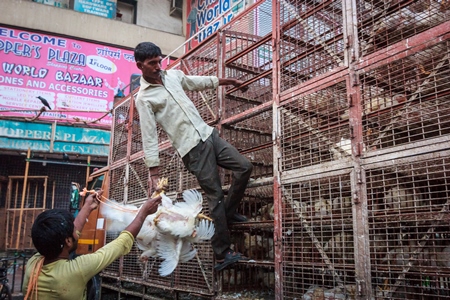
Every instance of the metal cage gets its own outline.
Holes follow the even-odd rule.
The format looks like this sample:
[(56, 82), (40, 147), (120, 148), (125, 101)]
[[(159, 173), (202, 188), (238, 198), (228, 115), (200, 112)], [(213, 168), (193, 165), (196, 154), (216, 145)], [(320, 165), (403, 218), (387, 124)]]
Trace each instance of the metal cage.
[[(217, 91), (189, 92), (190, 97), (207, 123), (217, 128), (223, 136), (255, 165), (239, 211), (249, 217), (249, 222), (231, 226), (233, 248), (253, 258), (249, 262), (236, 264), (221, 272), (213, 272), (214, 258), (209, 243), (197, 245), (200, 256), (179, 266), (169, 278), (160, 278), (155, 271), (158, 261), (149, 261), (145, 266), (136, 262), (137, 249), (104, 271), (106, 278), (119, 281), (106, 283), (110, 288), (151, 299), (151, 291), (172, 291), (164, 297), (183, 295), (226, 299), (227, 293), (240, 293), (241, 297), (273, 299), (447, 299), (450, 295), (449, 193), (450, 133), (450, 3), (444, 0), (386, 1), (373, 0), (355, 1), (268, 0), (257, 2), (170, 66), (191, 75), (213, 75), (244, 80), (247, 91), (221, 86)], [(111, 156), (110, 197), (138, 204), (146, 198), (148, 172), (144, 165), (138, 118), (131, 95), (115, 108)], [(159, 130), (161, 174), (169, 178), (169, 191), (178, 196), (184, 189), (199, 188), (195, 177), (185, 169), (181, 160), (163, 132)], [(220, 170), (225, 193), (231, 181), (231, 172)], [(136, 292), (130, 282), (139, 286)]]

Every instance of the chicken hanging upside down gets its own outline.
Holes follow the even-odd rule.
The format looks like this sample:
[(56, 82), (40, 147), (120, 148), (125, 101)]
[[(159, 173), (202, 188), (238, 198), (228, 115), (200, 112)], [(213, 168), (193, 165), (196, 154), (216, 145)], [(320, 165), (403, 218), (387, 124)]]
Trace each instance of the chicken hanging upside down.
[[(183, 192), (183, 198), (184, 202), (174, 202), (164, 194), (163, 186), (167, 185), (167, 179), (161, 179), (158, 185), (162, 188), (158, 190), (158, 194), (154, 193), (151, 197), (162, 196), (162, 203), (158, 208), (157, 212), (147, 217), (139, 233), (136, 237), (136, 243), (139, 249), (143, 251), (140, 257), (140, 261), (147, 261), (150, 257), (163, 259), (159, 269), (159, 274), (162, 276), (170, 275), (174, 270), (179, 262), (186, 262), (195, 257), (197, 250), (193, 247), (193, 243), (211, 239), (214, 234), (214, 225), (211, 219), (201, 214), (203, 201), (202, 194), (196, 190), (187, 190)], [(102, 205), (102, 213), (106, 219), (112, 220), (116, 230), (122, 230), (133, 220), (139, 209), (133, 205), (127, 205), (116, 203), (113, 205)]]

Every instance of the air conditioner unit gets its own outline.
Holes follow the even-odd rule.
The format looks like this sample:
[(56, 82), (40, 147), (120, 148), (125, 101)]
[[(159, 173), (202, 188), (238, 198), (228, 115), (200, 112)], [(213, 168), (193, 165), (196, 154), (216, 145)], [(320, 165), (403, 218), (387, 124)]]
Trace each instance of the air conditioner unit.
[(183, 0), (171, 0), (170, 15), (174, 17), (181, 18), (182, 16), (183, 4)]

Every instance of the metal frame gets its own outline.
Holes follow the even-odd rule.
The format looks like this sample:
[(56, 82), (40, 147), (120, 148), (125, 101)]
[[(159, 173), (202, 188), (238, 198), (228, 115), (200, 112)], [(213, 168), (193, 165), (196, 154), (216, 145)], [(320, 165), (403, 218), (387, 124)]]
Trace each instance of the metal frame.
[[(254, 163), (255, 169), (240, 211), (254, 218), (250, 223), (232, 226), (233, 237), (245, 236), (263, 240), (267, 247), (260, 251), (273, 251), (273, 259), (259, 259), (243, 265), (239, 264), (224, 275), (206, 271), (207, 284), (201, 285), (189, 284), (185, 266), (180, 266), (167, 283), (144, 279), (141, 284), (166, 289), (173, 289), (175, 294), (193, 292), (212, 298), (223, 293), (242, 290), (245, 285), (261, 292), (271, 290), (275, 299), (292, 299), (315, 295), (350, 295), (356, 299), (410, 298), (415, 296), (432, 297), (432, 289), (408, 285), (408, 280), (416, 280), (411, 268), (415, 269), (423, 254), (442, 250), (447, 245), (420, 226), (437, 227), (435, 235), (450, 236), (450, 228), (438, 223), (448, 219), (448, 204), (442, 203), (441, 195), (450, 193), (447, 162), (450, 156), (448, 121), (450, 114), (446, 106), (442, 106), (449, 94), (450, 85), (440, 78), (448, 76), (444, 67), (449, 66), (448, 57), (434, 52), (438, 44), (449, 55), (450, 27), (448, 1), (425, 0), (384, 2), (375, 0), (309, 1), (259, 1), (206, 40), (170, 66), (195, 74), (239, 77), (249, 89), (245, 94), (234, 88), (219, 88), (217, 96), (205, 92), (193, 97), (194, 103), (206, 113), (208, 123), (218, 128), (223, 135)], [(417, 190), (420, 181), (420, 189), (435, 192), (428, 201), (429, 207), (423, 205), (424, 200), (413, 198), (415, 212), (424, 216), (420, 221), (409, 223), (409, 243), (418, 243), (409, 254), (408, 266), (395, 266), (383, 282), (380, 276), (388, 266), (377, 257), (405, 248), (400, 239), (388, 231), (402, 232), (400, 224), (412, 208), (399, 204), (395, 213), (385, 199), (400, 201)], [(110, 169), (127, 168), (132, 163), (139, 163), (143, 156), (134, 126), (128, 126), (126, 154), (112, 147)], [(199, 188), (196, 182), (179, 164), (164, 169), (171, 181), (173, 192), (178, 193), (187, 188)], [(437, 93), (422, 88), (407, 100), (392, 102), (393, 90), (400, 90), (412, 82), (420, 86), (435, 83)], [(446, 268), (438, 267), (434, 287), (442, 298), (450, 296), (449, 273)], [(340, 234), (351, 234), (345, 259), (329, 249), (329, 243), (335, 243)], [(418, 135), (412, 132), (429, 123), (416, 121), (417, 115), (429, 111), (431, 125), (426, 134)], [(385, 125), (402, 118), (408, 140), (397, 137), (395, 129)], [(125, 110), (129, 115), (128, 120), (136, 120), (132, 96), (114, 110)], [(378, 128), (381, 147), (370, 148), (368, 135)], [(391, 164), (398, 164), (405, 170), (415, 168), (426, 174), (409, 171), (409, 178), (394, 172)], [(321, 197), (334, 197), (332, 207), (318, 211)], [(160, 135), (160, 153), (173, 151), (164, 135)], [(416, 54), (432, 59), (425, 67), (418, 62), (411, 63)], [(214, 262), (205, 245), (206, 257), (202, 264), (209, 271)], [(395, 215), (378, 217), (373, 201), (382, 201), (382, 213)], [(116, 115), (112, 134), (117, 137), (122, 129)], [(262, 209), (273, 208), (269, 219), (259, 220)], [(246, 251), (248, 241), (237, 238), (235, 246)], [(345, 189), (339, 190), (333, 181), (340, 182), (342, 176), (347, 180)], [(301, 240), (287, 235), (289, 222)], [(285, 168), (287, 146), (293, 162), (289, 168)], [(313, 254), (294, 249), (301, 241)], [(288, 186), (295, 187), (297, 199), (289, 199)], [(229, 183), (230, 173), (223, 170), (224, 190)], [(383, 130), (390, 133), (391, 142), (383, 141)], [(274, 281), (258, 278), (273, 272)], [(446, 184), (440, 188), (432, 185), (438, 179)], [(307, 184), (316, 184), (307, 198)], [(130, 203), (138, 203), (144, 199), (125, 199)], [(379, 247), (378, 238), (390, 247)], [(296, 255), (305, 261), (290, 262)], [(125, 176), (124, 183), (131, 179), (129, 171)], [(140, 174), (142, 183), (146, 184), (145, 174)], [(387, 220), (396, 220), (391, 229)], [(272, 28), (269, 32), (262, 29), (269, 24)], [(323, 185), (320, 180), (328, 180), (329, 186)], [(406, 183), (393, 180), (400, 176)], [(248, 282), (242, 282), (242, 276), (248, 276)], [(427, 276), (435, 277), (426, 267)], [(117, 150), (121, 157), (113, 158)], [(437, 222), (432, 216), (437, 211)], [(255, 287), (258, 280), (263, 286)], [(120, 275), (120, 280), (130, 280)], [(272, 229), (273, 237), (267, 238)]]

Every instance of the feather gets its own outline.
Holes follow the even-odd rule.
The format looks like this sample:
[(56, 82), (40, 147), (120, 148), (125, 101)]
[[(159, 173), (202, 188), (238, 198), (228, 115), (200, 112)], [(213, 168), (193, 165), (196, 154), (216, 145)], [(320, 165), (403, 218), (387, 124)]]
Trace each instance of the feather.
[(107, 223), (106, 230), (109, 231), (121, 231), (125, 229), (134, 219), (138, 211), (138, 208), (132, 205), (126, 205), (115, 202), (111, 202), (115, 204), (109, 205), (101, 205), (101, 212), (104, 217), (108, 220), (112, 221)]
[(194, 227), (193, 227), (195, 220), (194, 218), (188, 218), (182, 214), (178, 212), (164, 209), (160, 209), (157, 213), (155, 223), (158, 229), (162, 233), (169, 234), (173, 236), (180, 237), (184, 237), (191, 236), (194, 231)]
[(168, 235), (162, 235), (157, 250), (158, 256), (165, 260), (161, 264), (159, 270), (159, 274), (162, 276), (166, 276), (171, 274), (175, 269), (178, 264), (183, 243), (183, 242), (180, 238), (176, 238), (172, 236)]
[(194, 239), (194, 242), (198, 242), (202, 240), (208, 240), (212, 238), (215, 232), (215, 228), (213, 223), (209, 221), (205, 220), (200, 220), (196, 228), (196, 235)]
[(179, 260), (182, 262), (186, 262), (190, 260), (196, 256), (197, 250), (193, 248), (191, 243), (186, 241), (184, 241), (182, 247)]
[(162, 192), (160, 195), (162, 199), (161, 200), (161, 205), (166, 208), (171, 208), (173, 206), (173, 202), (172, 199), (171, 199), (164, 194)]
[(189, 204), (189, 205), (197, 214), (201, 212), (202, 208), (203, 198), (201, 193), (196, 190), (190, 189), (192, 190), (187, 190), (183, 192), (183, 198), (185, 202), (185, 203)]
[[(166, 276), (172, 273), (180, 262), (186, 262), (195, 257), (197, 251), (192, 244), (198, 242), (211, 239), (215, 232), (214, 223), (208, 220), (197, 218), (203, 207), (203, 198), (201, 193), (196, 190), (187, 190), (183, 192), (183, 202), (174, 202), (163, 193), (159, 194), (163, 197), (156, 213), (147, 216), (141, 229), (136, 238), (136, 243), (138, 248), (143, 251), (139, 259), (144, 262), (150, 257), (159, 258), (163, 259), (159, 269), (160, 276)], [(136, 206), (130, 205), (124, 205), (119, 203), (109, 206), (103, 206), (102, 212), (110, 224), (121, 231), (132, 222), (139, 210)]]
[(202, 194), (196, 190), (187, 190), (183, 192), (183, 198), (184, 202), (177, 202), (174, 204), (172, 209), (181, 213), (185, 216), (188, 217), (195, 217), (200, 213), (202, 209), (202, 205), (203, 201)]
[[(113, 203), (115, 204), (101, 206), (101, 211), (107, 222), (107, 231), (122, 231), (134, 220), (139, 210), (135, 205), (127, 205), (119, 203)], [(157, 230), (153, 223), (155, 217), (155, 213), (146, 217), (141, 229), (135, 239), (137, 247), (144, 252), (140, 255), (140, 260), (146, 260), (150, 257), (155, 257), (157, 253), (157, 239), (160, 233)]]
[[(140, 261), (146, 261), (151, 257), (157, 257), (157, 249), (156, 247), (154, 248), (150, 248), (147, 250), (143, 251), (139, 258)], [(143, 250), (142, 248), (141, 250)]]
[(197, 215), (201, 212), (203, 200), (201, 193), (196, 190), (187, 190), (183, 192), (184, 202), (177, 202), (173, 204), (173, 206), (168, 208), (160, 206), (158, 209), (155, 224), (161, 232), (175, 236), (184, 238), (195, 234), (195, 226)]

